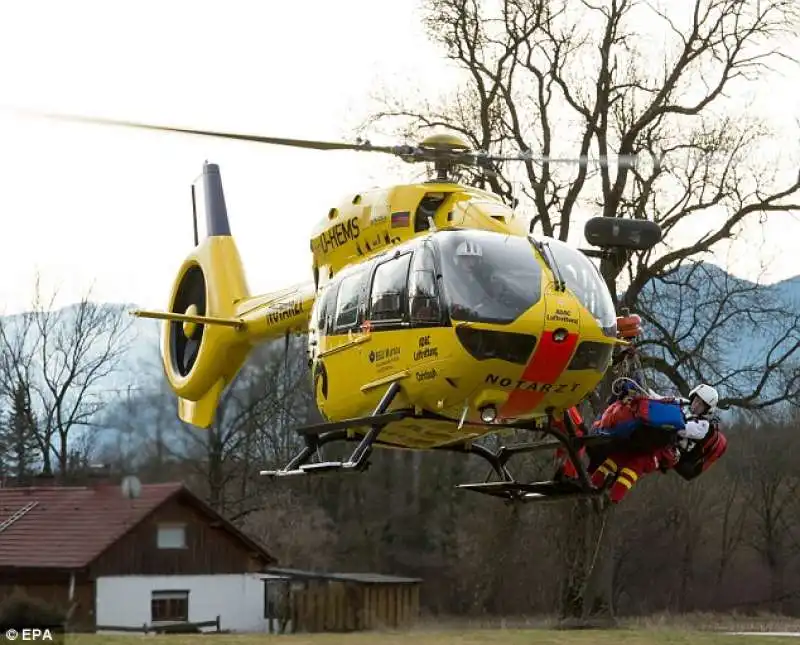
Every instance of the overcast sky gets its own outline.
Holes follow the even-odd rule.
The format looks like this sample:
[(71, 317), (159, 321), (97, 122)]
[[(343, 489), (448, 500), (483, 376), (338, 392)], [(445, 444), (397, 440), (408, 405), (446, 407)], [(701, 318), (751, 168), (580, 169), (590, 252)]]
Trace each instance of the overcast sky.
[[(416, 12), (418, 0), (307, 0), (303, 2), (96, 1), (27, 1), (3, 4), (0, 20), (0, 104), (193, 127), (303, 138), (351, 139), (351, 128), (370, 111), (365, 97), (384, 85), (433, 95), (453, 81), (438, 53), (424, 37)], [(0, 111), (0, 223), (0, 312), (18, 311), (29, 303), (34, 272), (41, 271), (48, 287), (60, 286), (62, 303), (76, 300), (94, 282), (95, 298), (164, 308), (175, 272), (192, 245), (190, 185), (201, 171), (204, 159), (220, 164), (232, 224), (253, 292), (278, 288), (310, 277), (309, 231), (343, 195), (381, 184), (412, 179), (419, 169), (398, 165), (380, 155), (311, 151), (35, 119)], [(768, 277), (773, 281), (800, 273), (800, 224), (796, 216), (779, 216), (767, 227), (767, 249), (773, 259)], [(780, 119), (800, 112), (794, 81), (765, 88), (773, 99), (760, 101)], [(739, 247), (730, 271), (750, 276), (756, 263), (752, 246)]]

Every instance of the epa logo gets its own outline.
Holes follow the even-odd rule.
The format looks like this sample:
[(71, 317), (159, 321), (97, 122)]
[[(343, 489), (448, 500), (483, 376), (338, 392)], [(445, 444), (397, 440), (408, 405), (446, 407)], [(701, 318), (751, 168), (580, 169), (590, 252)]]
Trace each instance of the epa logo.
[(50, 629), (27, 628), (18, 631), (18, 630), (11, 628), (5, 631), (5, 636), (8, 641), (40, 641), (52, 641), (53, 639), (52, 634)]

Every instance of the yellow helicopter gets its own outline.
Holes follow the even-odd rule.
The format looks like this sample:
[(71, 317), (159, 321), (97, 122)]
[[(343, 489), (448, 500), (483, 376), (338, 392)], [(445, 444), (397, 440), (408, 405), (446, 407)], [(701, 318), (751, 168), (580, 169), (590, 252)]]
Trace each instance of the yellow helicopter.
[[(297, 429), (307, 445), (281, 470), (261, 472), (271, 477), (365, 470), (373, 447), (456, 451), (484, 457), (500, 480), (460, 486), (513, 500), (596, 494), (577, 453), (588, 439), (576, 437), (574, 415), (567, 414), (598, 385), (611, 363), (614, 347), (625, 341), (618, 336), (617, 317), (607, 286), (590, 258), (612, 251), (649, 249), (662, 239), (659, 225), (649, 221), (596, 217), (587, 222), (584, 236), (598, 249), (578, 250), (556, 239), (536, 236), (497, 195), (459, 183), (453, 176), (459, 166), (489, 169), (497, 161), (538, 161), (527, 152), (511, 157), (475, 152), (460, 138), (447, 133), (430, 136), (417, 145), (379, 146), (241, 135), (82, 117), (65, 117), (78, 120), (322, 150), (379, 152), (434, 165), (435, 177), (426, 181), (350, 194), (328, 212), (311, 235), (312, 280), (276, 293), (251, 295), (228, 218), (219, 167), (206, 161), (201, 175), (207, 237), (198, 240), (196, 203), (194, 213), (195, 246), (177, 272), (167, 312), (135, 311), (134, 315), (166, 320), (160, 342), (166, 378), (178, 398), (178, 414), (183, 421), (205, 429), (212, 424), (219, 399), (256, 344), (297, 332), (308, 333), (308, 355), (316, 401), (325, 423)], [(552, 482), (522, 483), (512, 477), (506, 463), (513, 454), (562, 445), (580, 476), (569, 484)], [(535, 441), (494, 451), (473, 441), (490, 433), (515, 428), (551, 436), (558, 441)], [(347, 461), (310, 463), (323, 445), (336, 441), (358, 443)]]

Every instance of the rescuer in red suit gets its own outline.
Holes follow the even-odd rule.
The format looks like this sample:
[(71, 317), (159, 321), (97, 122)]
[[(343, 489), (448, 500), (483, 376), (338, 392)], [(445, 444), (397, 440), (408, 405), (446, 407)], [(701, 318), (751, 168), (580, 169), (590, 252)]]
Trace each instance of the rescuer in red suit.
[(644, 453), (617, 453), (606, 458), (603, 462), (591, 475), (592, 484), (598, 488), (604, 485), (607, 477), (614, 478), (609, 490), (609, 498), (612, 503), (618, 503), (638, 481), (641, 477), (657, 470), (664, 472), (674, 467), (679, 462), (679, 454), (676, 447), (667, 446)]
[[(613, 448), (609, 451), (607, 446), (600, 445), (590, 449), (581, 449), (578, 457), (588, 456), (589, 462), (587, 470), (593, 485), (598, 488), (603, 486), (608, 476), (614, 479), (608, 491), (611, 503), (618, 503), (642, 476), (658, 470), (665, 472), (676, 465), (681, 457), (678, 448), (679, 435), (672, 430), (665, 430), (643, 426), (636, 429), (624, 438), (615, 439)], [(633, 403), (629, 402), (623, 395), (612, 400), (601, 417), (593, 425), (592, 434), (602, 434), (604, 429), (610, 429), (612, 437), (616, 428), (620, 428), (634, 417)], [(577, 478), (577, 471), (564, 450), (560, 448), (556, 456), (562, 462), (555, 478), (560, 480)], [(577, 436), (588, 434), (577, 410), (573, 408), (568, 411)]]
[[(589, 449), (581, 448), (578, 453), (578, 459), (590, 458), (587, 470), (593, 485), (598, 488), (610, 482), (609, 495), (611, 503), (619, 503), (641, 477), (658, 470), (665, 473), (673, 469), (688, 482), (700, 475), (726, 452), (727, 440), (720, 430), (715, 413), (719, 398), (715, 388), (702, 383), (689, 392), (689, 414), (678, 414), (678, 410), (669, 406), (671, 420), (663, 417), (654, 424), (648, 424), (647, 399), (665, 401), (650, 390), (651, 396), (641, 396), (646, 392), (641, 373), (634, 367), (631, 379), (622, 379), (621, 385), (607, 402), (608, 406), (601, 417), (588, 430), (576, 408), (568, 409), (568, 419), (578, 437), (590, 434), (598, 434), (615, 437), (613, 448), (600, 445)], [(641, 318), (625, 310), (623, 316), (617, 318), (618, 336), (632, 342), (641, 334)], [(556, 450), (556, 459), (560, 463), (553, 480), (560, 482), (578, 479), (578, 474), (564, 448)], [(616, 356), (614, 365), (636, 356), (635, 346), (631, 345)], [(565, 424), (559, 420), (555, 422), (556, 427), (566, 434)]]
[[(602, 487), (610, 476), (613, 481), (609, 489), (609, 496), (612, 503), (619, 503), (641, 477), (657, 470), (665, 473), (674, 468), (683, 460), (687, 462), (679, 474), (689, 481), (704, 471), (725, 452), (727, 441), (719, 428), (719, 421), (714, 415), (719, 398), (717, 391), (708, 384), (699, 384), (689, 394), (689, 408), (682, 429), (662, 431), (656, 427), (643, 426), (632, 433), (630, 445), (610, 454), (595, 468), (590, 465), (591, 482), (596, 487)], [(605, 415), (594, 425), (612, 427), (616, 419), (605, 419)], [(624, 401), (612, 403), (619, 409), (624, 409)], [(616, 415), (622, 417), (625, 413)]]

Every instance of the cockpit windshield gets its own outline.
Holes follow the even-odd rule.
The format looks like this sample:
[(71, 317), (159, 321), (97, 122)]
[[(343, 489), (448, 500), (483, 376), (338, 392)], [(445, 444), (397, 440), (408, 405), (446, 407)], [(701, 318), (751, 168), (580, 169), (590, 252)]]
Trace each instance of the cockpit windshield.
[(511, 323), (540, 300), (542, 272), (531, 243), (525, 238), (484, 231), (470, 230), (466, 231), (443, 231), (438, 234), (437, 241), (441, 254), (442, 276), (451, 318), (455, 320), (501, 324)]
[(588, 258), (579, 251), (558, 240), (548, 238), (547, 243), (555, 259), (559, 271), (569, 290), (573, 292), (581, 303), (594, 317), (606, 335), (616, 336), (616, 314), (612, 299), (600, 274)]

